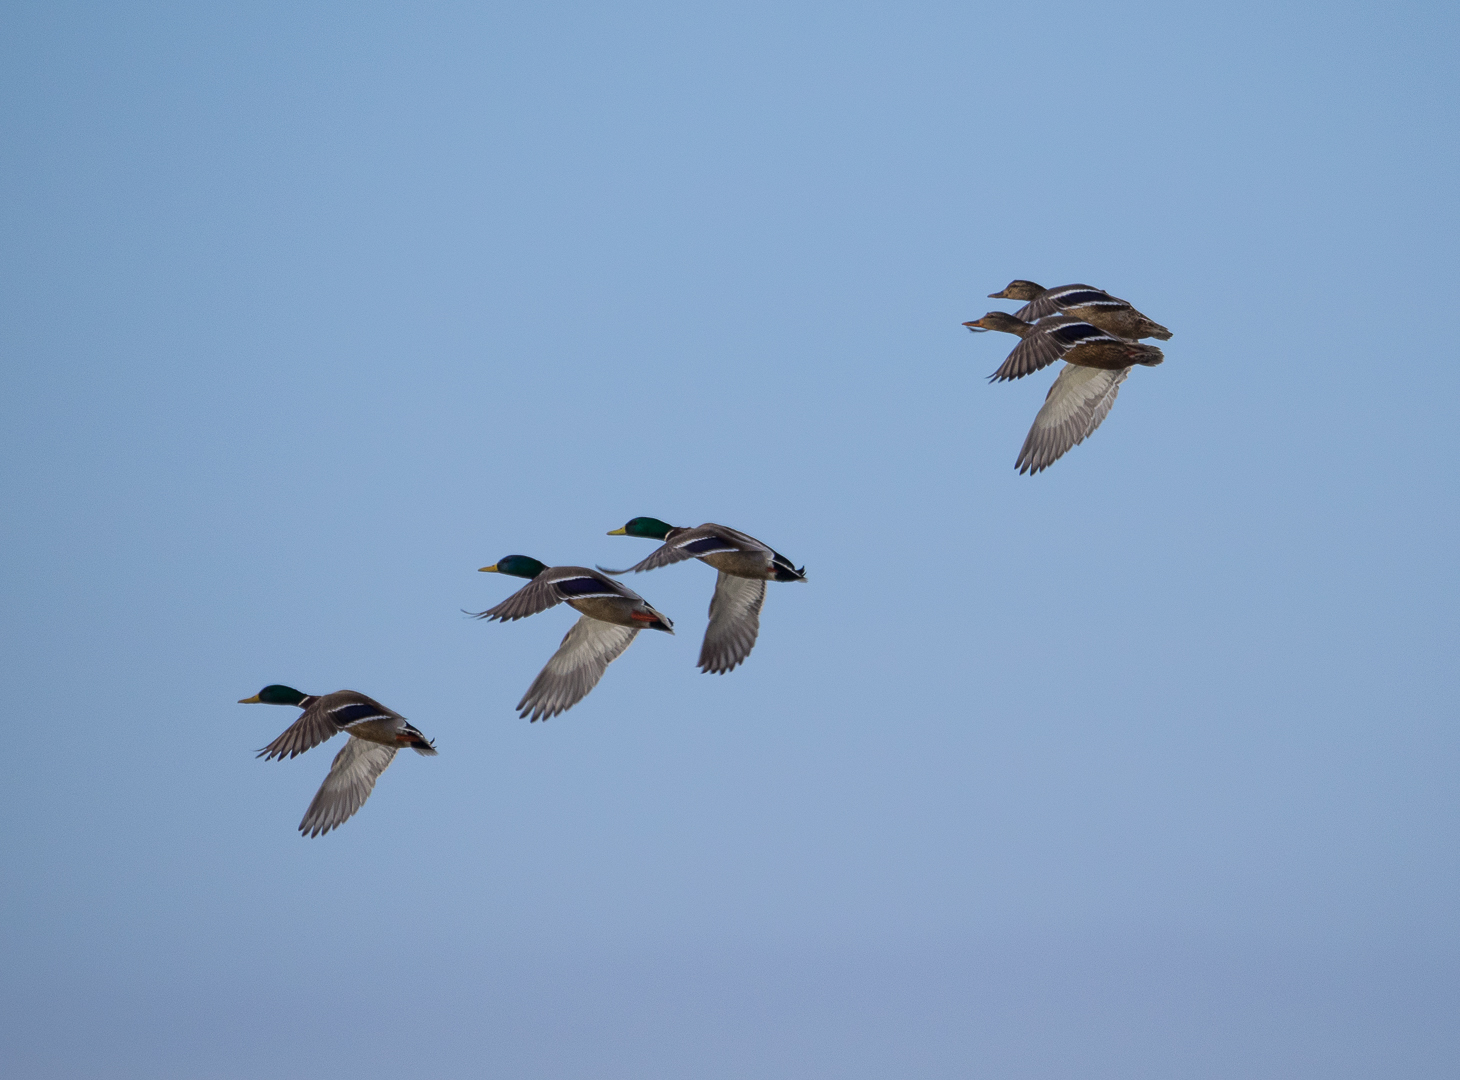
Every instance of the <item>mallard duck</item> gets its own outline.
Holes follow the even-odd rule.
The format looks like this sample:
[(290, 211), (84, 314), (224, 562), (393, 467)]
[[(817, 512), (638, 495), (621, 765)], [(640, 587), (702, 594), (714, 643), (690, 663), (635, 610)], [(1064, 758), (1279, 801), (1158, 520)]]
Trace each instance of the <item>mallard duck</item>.
[(328, 774), (311, 803), (298, 829), (311, 838), (328, 832), (352, 817), (370, 796), (377, 779), (392, 761), (397, 749), (408, 747), (427, 757), (437, 755), (432, 742), (402, 716), (358, 691), (344, 690), (324, 695), (308, 695), (288, 686), (274, 684), (239, 702), (298, 706), (304, 710), (299, 718), (256, 756), (270, 760), (296, 757), (344, 730), (351, 737), (336, 756)]
[(1088, 322), (1066, 315), (1047, 316), (1032, 324), (1003, 312), (996, 311), (962, 325), (975, 332), (991, 330), (1017, 335), (1022, 339), (995, 373), (990, 376), (990, 381), (1004, 381), (1020, 378), (1062, 359), (1071, 364), (1108, 370), (1118, 370), (1139, 364), (1149, 366), (1160, 364), (1165, 357), (1159, 348), (1120, 338)]
[(550, 567), (528, 556), (512, 555), (480, 570), (529, 579), (530, 583), (491, 609), (471, 615), (476, 618), (509, 622), (525, 618), (565, 602), (582, 614), (517, 705), (518, 714), (534, 722), (562, 713), (586, 696), (600, 680), (607, 666), (630, 645), (641, 628), (673, 633), (672, 622), (623, 585), (595, 570), (576, 566)]
[(674, 527), (655, 518), (637, 517), (607, 535), (626, 535), (664, 541), (663, 545), (638, 564), (625, 570), (604, 570), (611, 575), (647, 571), (696, 557), (719, 571), (709, 610), (709, 620), (698, 664), (704, 673), (727, 673), (744, 661), (755, 645), (766, 581), (806, 581), (805, 572), (768, 546), (737, 530), (711, 523), (694, 528)]
[(1117, 338), (1094, 326), (1068, 316), (1046, 316), (1033, 326), (1003, 312), (993, 312), (967, 325), (970, 329), (995, 330), (1016, 334), (1023, 339), (990, 379), (996, 381), (1019, 378), (1062, 357), (1067, 362), (1051, 387), (1021, 449), (1015, 466), (1021, 474), (1039, 473), (1095, 431), (1113, 406), (1119, 387), (1134, 365), (1156, 366), (1165, 358), (1159, 348)]
[(1132, 340), (1151, 337), (1166, 341), (1173, 336), (1169, 330), (1145, 316), (1126, 301), (1089, 285), (1075, 284), (1046, 289), (1030, 281), (1016, 278), (1001, 292), (990, 294), (990, 298), (1030, 301), (1013, 315), (1030, 323), (1050, 315), (1061, 313), (1077, 317), (1121, 338)]

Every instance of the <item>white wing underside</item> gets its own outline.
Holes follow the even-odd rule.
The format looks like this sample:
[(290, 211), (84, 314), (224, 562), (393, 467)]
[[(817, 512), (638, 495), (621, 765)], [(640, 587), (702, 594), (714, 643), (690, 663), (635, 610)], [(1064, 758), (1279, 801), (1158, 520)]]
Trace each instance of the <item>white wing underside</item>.
[(316, 794), (299, 826), (301, 833), (311, 837), (322, 835), (337, 827), (356, 813), (369, 797), (378, 778), (395, 757), (395, 748), (357, 738), (351, 737), (334, 759), (329, 773)]
[(1059, 313), (1059, 308), (1055, 301), (1046, 296), (1030, 302), (1015, 312), (1014, 317), (1026, 322), (1032, 323), (1043, 317)]
[(517, 707), (519, 714), (533, 720), (546, 719), (565, 711), (586, 696), (602, 677), (608, 665), (626, 649), (639, 631), (635, 628), (606, 622), (584, 615), (566, 634), (559, 648), (535, 679)]
[(1131, 369), (1110, 370), (1082, 367), (1067, 363), (1051, 387), (1044, 405), (1037, 415), (1020, 452), (1016, 467), (1020, 473), (1036, 473), (1046, 468), (1072, 448), (1082, 442), (1098, 428), (1112, 407), (1121, 385)]
[(698, 665), (705, 673), (725, 673), (732, 670), (746, 659), (754, 647), (758, 635), (759, 617), (767, 586), (764, 580), (739, 577), (719, 572), (709, 609), (709, 622), (704, 638)]

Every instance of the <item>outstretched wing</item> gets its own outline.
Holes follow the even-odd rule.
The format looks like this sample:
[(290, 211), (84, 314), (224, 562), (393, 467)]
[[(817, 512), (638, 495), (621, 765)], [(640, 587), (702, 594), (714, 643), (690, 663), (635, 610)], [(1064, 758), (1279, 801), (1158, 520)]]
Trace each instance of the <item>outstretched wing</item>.
[(566, 600), (608, 596), (626, 596), (637, 599), (636, 594), (594, 570), (582, 567), (565, 566), (546, 569), (520, 590), (489, 610), (474, 614), (476, 618), (505, 621), (512, 621), (527, 617), (548, 609)]
[(1031, 301), (1013, 313), (1014, 317), (1026, 322), (1035, 322), (1042, 318), (1057, 313), (1059, 309), (1047, 296), (1041, 296), (1035, 300)]
[(625, 570), (604, 570), (611, 575), (642, 572), (659, 568), (690, 559), (718, 553), (732, 552), (764, 548), (757, 541), (724, 527), (707, 524), (696, 528), (677, 530), (672, 533), (664, 544), (639, 563)]
[(1129, 306), (1104, 291), (1084, 284), (1071, 284), (1048, 290), (1041, 296), (1014, 313), (1014, 317), (1029, 322), (1057, 313), (1064, 308), (1094, 304), (1117, 306)]
[(709, 608), (709, 622), (704, 639), (698, 665), (705, 673), (727, 673), (744, 661), (754, 647), (758, 635), (759, 617), (767, 586), (764, 580), (739, 577), (720, 572)]
[(266, 759), (292, 758), (327, 740), (336, 733), (363, 722), (404, 718), (373, 699), (357, 691), (343, 690), (314, 698), (295, 723), (257, 755)]
[(1037, 415), (1015, 464), (1020, 473), (1036, 473), (1043, 470), (1095, 431), (1113, 406), (1120, 385), (1129, 373), (1129, 368), (1114, 370), (1088, 368), (1067, 364), (1051, 387), (1044, 405)]
[(293, 758), (329, 739), (341, 729), (331, 716), (328, 707), (330, 694), (313, 701), (289, 728), (259, 752), (257, 756), (267, 760)]
[(583, 616), (566, 634), (559, 648), (535, 679), (517, 706), (520, 715), (534, 721), (546, 719), (565, 711), (588, 694), (601, 678), (608, 664), (618, 657), (634, 639), (639, 629)]
[(370, 796), (377, 779), (394, 758), (395, 748), (352, 737), (335, 758), (330, 771), (316, 794), (299, 826), (301, 834), (313, 837), (329, 832), (354, 815)]
[(1104, 331), (1088, 323), (1070, 316), (1055, 315), (1042, 319), (1035, 325), (1034, 331), (1020, 341), (998, 370), (990, 377), (990, 381), (1006, 381), (1023, 377), (1054, 363), (1079, 344), (1098, 341), (1120, 341)]

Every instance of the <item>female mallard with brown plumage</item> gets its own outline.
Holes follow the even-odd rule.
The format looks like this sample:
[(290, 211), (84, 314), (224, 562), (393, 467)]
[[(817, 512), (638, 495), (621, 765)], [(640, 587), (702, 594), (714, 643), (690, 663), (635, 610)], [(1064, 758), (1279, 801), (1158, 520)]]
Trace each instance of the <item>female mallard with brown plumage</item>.
[(476, 618), (515, 622), (565, 602), (582, 614), (516, 707), (520, 715), (535, 721), (562, 713), (586, 696), (601, 678), (607, 666), (630, 645), (641, 628), (673, 633), (672, 622), (645, 602), (642, 597), (596, 570), (575, 566), (550, 567), (527, 556), (512, 555), (480, 570), (529, 579), (530, 583), (490, 610), (473, 614)]
[(298, 829), (311, 838), (328, 832), (353, 816), (369, 797), (379, 776), (391, 762), (398, 748), (410, 748), (425, 756), (437, 755), (432, 743), (402, 716), (358, 691), (344, 690), (324, 695), (307, 695), (288, 686), (273, 684), (239, 703), (261, 703), (298, 706), (304, 711), (294, 724), (257, 754), (267, 760), (293, 758), (343, 731), (351, 737), (332, 762), (331, 769), (311, 803)]
[(1067, 316), (1047, 316), (1032, 326), (1003, 312), (993, 312), (965, 326), (978, 330), (995, 330), (1016, 334), (1023, 339), (991, 378), (992, 382), (1020, 378), (1061, 358), (1067, 362), (1051, 387), (1021, 449), (1015, 466), (1021, 474), (1040, 472), (1095, 432), (1113, 405), (1120, 386), (1134, 365), (1155, 366), (1164, 360), (1160, 348), (1118, 338), (1090, 324)]
[(1046, 289), (1031, 281), (1016, 279), (998, 293), (990, 294), (990, 298), (1010, 299), (1028, 301), (1013, 317), (1032, 323), (1054, 314), (1070, 315), (1096, 326), (1118, 337), (1134, 340), (1149, 337), (1165, 340), (1172, 338), (1172, 333), (1137, 310), (1128, 302), (1092, 286), (1075, 284)]
[(1083, 320), (1067, 315), (1046, 316), (1033, 325), (1007, 313), (996, 311), (962, 325), (975, 332), (990, 330), (1013, 334), (1022, 339), (996, 372), (990, 377), (990, 381), (1003, 381), (1020, 378), (1062, 359), (1075, 365), (1117, 371), (1136, 365), (1156, 366), (1164, 360), (1160, 348), (1124, 339)]
[(727, 673), (744, 661), (755, 645), (767, 581), (806, 581), (805, 568), (796, 569), (792, 562), (755, 538), (728, 527), (707, 523), (696, 528), (674, 527), (655, 518), (637, 517), (608, 535), (626, 535), (664, 541), (663, 545), (630, 569), (604, 572), (612, 574), (647, 571), (696, 557), (719, 571), (709, 610), (709, 620), (698, 664), (704, 673)]

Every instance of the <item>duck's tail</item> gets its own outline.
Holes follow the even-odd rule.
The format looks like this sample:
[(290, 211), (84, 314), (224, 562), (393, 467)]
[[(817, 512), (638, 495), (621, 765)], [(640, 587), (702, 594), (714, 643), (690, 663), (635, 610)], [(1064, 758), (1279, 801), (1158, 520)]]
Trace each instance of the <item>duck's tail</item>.
[(405, 745), (415, 750), (423, 756), (436, 756), (437, 752), (432, 741), (427, 739), (421, 732), (412, 725), (407, 724), (402, 733), (407, 739)]
[(635, 628), (657, 630), (674, 634), (672, 621), (645, 603), (643, 611), (635, 611), (630, 613), (631, 618), (642, 625)]
[(780, 582), (805, 581), (805, 567), (796, 568), (793, 562), (772, 549), (772, 572), (773, 580)]

